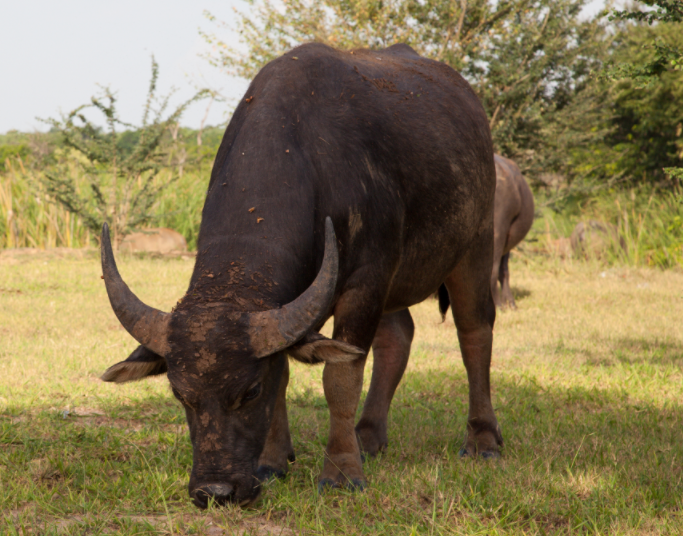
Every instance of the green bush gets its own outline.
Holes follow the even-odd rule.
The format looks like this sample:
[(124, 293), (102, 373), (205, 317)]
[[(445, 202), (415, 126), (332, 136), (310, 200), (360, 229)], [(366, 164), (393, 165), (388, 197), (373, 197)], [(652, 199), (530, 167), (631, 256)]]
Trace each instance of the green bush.
[(559, 238), (569, 238), (576, 225), (581, 221), (595, 220), (615, 225), (625, 246), (624, 250), (618, 242), (612, 243), (601, 262), (607, 265), (622, 265), (670, 268), (683, 265), (683, 188), (664, 189), (645, 184), (629, 189), (608, 189), (592, 195), (566, 197), (560, 208), (539, 197), (540, 214), (527, 238), (528, 244), (541, 244), (533, 250), (551, 254), (550, 242)]
[(22, 158), (26, 158), (30, 153), (28, 145), (24, 143), (14, 145), (0, 145), (0, 172), (6, 171), (7, 167), (8, 159), (17, 157)]

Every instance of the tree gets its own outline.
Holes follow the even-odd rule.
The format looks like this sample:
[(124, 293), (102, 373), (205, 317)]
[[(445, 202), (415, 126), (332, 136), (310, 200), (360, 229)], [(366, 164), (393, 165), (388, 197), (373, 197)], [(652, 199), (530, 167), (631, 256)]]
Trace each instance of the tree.
[[(656, 37), (642, 46), (653, 50), (650, 56), (645, 62), (621, 61), (616, 66), (612, 64), (608, 70), (608, 76), (614, 80), (625, 79), (630, 79), (642, 84), (649, 85), (655, 82), (656, 78), (666, 71), (683, 69), (683, 48), (679, 45), (670, 45)], [(647, 11), (638, 10), (626, 11), (613, 10), (609, 17), (612, 20), (644, 22), (651, 26), (657, 23), (683, 23), (683, 0), (639, 0), (644, 4), (654, 9)]]
[[(43, 182), (50, 194), (69, 211), (79, 216), (87, 227), (98, 236), (104, 222), (108, 222), (113, 233), (115, 246), (119, 244), (124, 235), (134, 228), (149, 222), (153, 217), (152, 208), (160, 192), (178, 177), (178, 173), (173, 173), (168, 181), (156, 181), (159, 171), (175, 164), (169, 156), (174, 147), (168, 136), (169, 130), (177, 126), (179, 119), (189, 104), (205, 96), (206, 92), (202, 91), (180, 105), (164, 119), (171, 95), (157, 99), (158, 64), (152, 57), (152, 74), (140, 128), (124, 122), (118, 117), (115, 95), (106, 87), (100, 96), (92, 97), (91, 103), (78, 107), (60, 120), (52, 119), (46, 121), (63, 136), (63, 144), (76, 156), (72, 160), (80, 167), (87, 182), (87, 188), (83, 188), (68, 171), (66, 157), (54, 168), (46, 169)], [(89, 109), (100, 111), (105, 118), (106, 129), (95, 125), (84, 113)]]
[[(581, 20), (579, 16), (585, 0), (286, 0), (276, 3), (271, 0), (248, 0), (252, 7), (249, 13), (238, 13), (238, 28), (245, 51), (231, 48), (216, 35), (204, 32), (204, 37), (217, 51), (208, 58), (212, 63), (232, 74), (250, 78), (266, 63), (296, 45), (310, 41), (318, 41), (337, 48), (384, 47), (397, 42), (407, 43), (424, 56), (445, 62), (466, 76), (480, 97), (489, 115), (496, 149), (517, 161), (525, 172), (537, 178), (545, 171), (569, 170), (567, 157), (574, 144), (582, 145), (589, 139), (603, 134), (585, 126), (606, 104), (587, 90), (591, 70), (599, 68), (609, 52), (610, 40), (600, 19)], [(208, 12), (208, 19), (217, 22)]]
[(652, 10), (612, 11), (610, 20), (635, 22), (636, 26), (624, 32), (624, 46), (606, 70), (605, 77), (618, 82), (620, 91), (615, 100), (615, 118), (616, 128), (613, 137), (614, 143), (619, 144), (623, 147), (622, 165), (628, 167), (634, 175), (647, 174), (656, 179), (661, 177), (662, 170), (670, 179), (683, 180), (683, 168), (679, 167), (683, 162), (683, 89), (683, 0), (640, 0)]
[(522, 169), (540, 185), (542, 177), (550, 173), (561, 173), (566, 179), (577, 175), (572, 153), (588, 144), (596, 143), (606, 132), (595, 128), (605, 111), (606, 101), (593, 85), (590, 74), (608, 58), (611, 42), (604, 25), (596, 19), (581, 21), (579, 16), (584, 3), (570, 0), (528, 2), (522, 9), (515, 10), (500, 31), (491, 34), (475, 61), (468, 62), (462, 72), (470, 80), (488, 112), (496, 150), (515, 159)]

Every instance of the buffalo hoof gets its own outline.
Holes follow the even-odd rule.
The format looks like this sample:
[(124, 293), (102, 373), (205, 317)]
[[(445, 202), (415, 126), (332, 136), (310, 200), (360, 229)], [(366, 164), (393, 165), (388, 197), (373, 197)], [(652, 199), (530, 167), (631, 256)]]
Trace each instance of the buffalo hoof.
[(371, 423), (364, 422), (361, 420), (356, 427), (356, 434), (363, 461), (369, 456), (373, 458), (385, 451), (388, 445), (388, 440), (386, 432), (386, 427), (379, 426)]
[(341, 485), (328, 478), (324, 478), (318, 482), (318, 493), (323, 494), (329, 489), (337, 489), (341, 488)]
[[(501, 457), (500, 451), (490, 450), (484, 450), (478, 454), (482, 459), (497, 459)], [(464, 447), (459, 450), (459, 456), (462, 458), (471, 457), (475, 457), (478, 455), (475, 453), (474, 454), (467, 448)]]
[(366, 482), (362, 479), (353, 479), (349, 484), (348, 486), (350, 490), (355, 491), (361, 492), (365, 490), (366, 486)]
[(464, 446), (460, 449), (459, 454), (460, 458), (469, 457), (474, 458), (479, 457), (483, 459), (497, 459), (501, 457), (500, 449), (503, 447), (504, 443), (500, 430), (497, 426), (493, 431), (485, 431), (476, 435), (471, 434)]
[(270, 480), (274, 478), (281, 479), (286, 476), (286, 471), (277, 469), (267, 465), (263, 465), (258, 467), (256, 471), (256, 475), (257, 479), (261, 482), (265, 482)]
[(318, 493), (322, 495), (329, 489), (340, 489), (345, 488), (353, 492), (360, 492), (364, 491), (366, 487), (366, 483), (364, 479), (357, 478), (346, 482), (345, 486), (328, 478), (326, 478), (319, 481), (318, 486)]

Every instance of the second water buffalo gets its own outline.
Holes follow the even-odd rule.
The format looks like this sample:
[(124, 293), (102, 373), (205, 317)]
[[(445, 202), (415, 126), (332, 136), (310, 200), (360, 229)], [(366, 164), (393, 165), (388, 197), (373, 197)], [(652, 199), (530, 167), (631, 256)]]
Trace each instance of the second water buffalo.
[(522, 241), (532, 226), (534, 215), (534, 199), (530, 188), (517, 165), (511, 160), (500, 155), (494, 155), (497, 180), (494, 207), (494, 245), (493, 268), (491, 276), (491, 291), (493, 300), (497, 307), (516, 307), (510, 284), (509, 259), (511, 250)]
[(627, 247), (624, 238), (619, 234), (619, 230), (616, 225), (595, 220), (589, 220), (585, 222), (579, 222), (574, 229), (570, 238), (570, 242), (573, 252), (576, 257), (585, 259), (592, 258), (597, 259), (604, 258), (610, 254), (617, 255), (621, 252), (627, 252)]
[[(490, 286), (491, 295), (496, 306), (516, 308), (515, 302), (510, 286), (509, 259), (511, 250), (522, 241), (532, 226), (534, 215), (534, 199), (530, 188), (517, 165), (511, 160), (495, 153), (496, 185), (494, 207), (494, 239), (493, 268), (491, 273)], [(444, 318), (450, 304), (449, 298), (445, 286), (441, 286), (438, 294), (440, 311)]]
[(129, 234), (123, 239), (119, 247), (121, 251), (126, 251), (130, 253), (157, 253), (162, 254), (179, 253), (183, 253), (187, 251), (187, 244), (185, 238), (181, 234), (174, 230), (166, 228), (152, 228)]

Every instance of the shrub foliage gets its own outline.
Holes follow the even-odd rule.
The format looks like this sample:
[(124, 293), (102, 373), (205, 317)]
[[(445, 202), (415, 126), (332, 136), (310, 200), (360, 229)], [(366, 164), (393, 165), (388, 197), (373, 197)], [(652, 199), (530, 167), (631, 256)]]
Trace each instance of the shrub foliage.
[[(171, 173), (165, 181), (157, 180), (161, 169), (175, 169), (173, 156), (177, 149), (177, 125), (182, 114), (189, 104), (204, 96), (206, 92), (200, 92), (163, 118), (169, 104), (169, 96), (157, 99), (158, 64), (153, 58), (151, 80), (142, 119), (142, 125), (138, 128), (122, 121), (117, 113), (115, 95), (107, 88), (101, 96), (93, 97), (91, 103), (79, 107), (60, 120), (48, 119), (54, 130), (62, 134), (67, 158), (62, 158), (57, 166), (46, 170), (40, 177), (48, 193), (70, 212), (78, 216), (86, 226), (97, 235), (105, 221), (109, 223), (116, 244), (133, 228), (146, 224), (154, 218), (153, 208), (161, 191), (178, 178), (178, 173)], [(73, 175), (64, 171), (69, 157), (80, 167), (88, 187), (80, 188)], [(88, 108), (98, 111), (105, 117), (106, 129), (97, 126), (85, 115)], [(174, 132), (169, 143), (169, 131)]]

